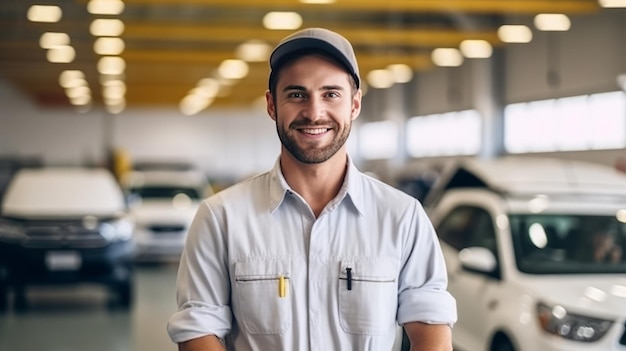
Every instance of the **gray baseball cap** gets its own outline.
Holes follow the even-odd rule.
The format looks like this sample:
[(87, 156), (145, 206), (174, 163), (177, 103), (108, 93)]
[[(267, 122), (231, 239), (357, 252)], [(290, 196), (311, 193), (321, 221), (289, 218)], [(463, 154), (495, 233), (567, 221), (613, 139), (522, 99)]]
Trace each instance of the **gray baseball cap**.
[(336, 60), (344, 66), (348, 73), (352, 75), (355, 80), (357, 88), (360, 87), (360, 82), (359, 71), (356, 57), (352, 45), (346, 38), (335, 32), (322, 28), (307, 28), (294, 33), (286, 37), (276, 46), (271, 55), (269, 60), (271, 69), (270, 78), (270, 86), (275, 76), (275, 75), (288, 57), (293, 53), (307, 50), (323, 52)]

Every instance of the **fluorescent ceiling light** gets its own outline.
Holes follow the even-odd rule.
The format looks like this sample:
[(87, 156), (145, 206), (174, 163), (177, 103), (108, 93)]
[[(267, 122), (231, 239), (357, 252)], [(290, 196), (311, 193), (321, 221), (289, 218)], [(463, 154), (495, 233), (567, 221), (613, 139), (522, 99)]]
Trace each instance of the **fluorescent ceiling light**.
[(249, 66), (245, 61), (236, 59), (229, 59), (223, 61), (218, 68), (218, 72), (223, 78), (234, 80), (244, 78), (248, 74), (249, 70)]
[(76, 54), (74, 48), (68, 45), (58, 46), (52, 48), (47, 51), (47, 58), (49, 62), (56, 63), (71, 63), (74, 59)]
[(391, 64), (386, 68), (391, 74), (395, 83), (406, 83), (410, 81), (413, 77), (413, 71), (411, 67), (405, 64)]
[(94, 43), (94, 52), (100, 55), (112, 55), (110, 56), (120, 55), (124, 51), (125, 47), (125, 43), (121, 38), (115, 37), (99, 37)]
[(534, 19), (534, 24), (536, 28), (542, 31), (565, 31), (569, 30), (571, 26), (571, 22), (567, 15), (561, 14), (537, 14)]
[(111, 80), (103, 85), (103, 90), (102, 94), (104, 98), (111, 99), (118, 99), (123, 98), (126, 93), (126, 85), (123, 81), (119, 80)]
[(373, 70), (368, 73), (367, 78), (368, 85), (374, 88), (384, 89), (391, 87), (394, 83), (394, 79), (393, 75), (389, 70), (385, 69), (376, 69), (378, 70)]
[(123, 33), (124, 29), (124, 24), (121, 20), (117, 19), (96, 19), (90, 23), (90, 33), (94, 36), (114, 37), (119, 36)]
[(263, 24), (265, 28), (272, 30), (293, 30), (297, 29), (301, 26), (303, 21), (301, 15), (295, 12), (269, 12), (264, 16), (263, 20)]
[(463, 55), (468, 58), (488, 58), (492, 55), (493, 49), (490, 43), (484, 40), (464, 40), (460, 45), (460, 50)]
[(498, 28), (497, 34), (500, 40), (506, 43), (529, 43), (532, 39), (532, 32), (528, 26), (522, 25), (503, 25)]
[(608, 8), (626, 8), (626, 0), (600, 0), (598, 1), (601, 7)]
[(59, 79), (59, 83), (61, 87), (65, 88), (69, 88), (74, 86), (87, 85), (83, 71), (77, 70), (65, 70), (60, 74)]
[(91, 0), (87, 6), (87, 11), (92, 14), (99, 15), (118, 15), (122, 13), (124, 9), (124, 5), (123, 1), (117, 0)]
[(77, 98), (83, 96), (90, 96), (91, 94), (91, 90), (86, 86), (77, 86), (75, 87), (67, 88), (66, 91), (66, 95), (70, 98)]
[(62, 15), (62, 11), (60, 7), (51, 5), (33, 5), (28, 9), (27, 16), (28, 20), (35, 22), (40, 22), (53, 23), (57, 22), (61, 19)]
[(126, 65), (124, 60), (120, 57), (114, 56), (105, 56), (99, 59), (97, 66), (97, 69), (100, 74), (107, 75), (117, 75), (122, 74), (125, 70)]
[(50, 49), (54, 47), (61, 46), (66, 46), (70, 44), (70, 38), (67, 33), (57, 32), (44, 32), (40, 38), (39, 44), (41, 48), (46, 49)]
[(463, 57), (458, 49), (454, 48), (438, 48), (433, 50), (431, 57), (432, 60), (435, 65), (445, 67), (456, 67), (462, 65), (463, 61)]
[(262, 62), (267, 61), (270, 55), (272, 48), (266, 42), (259, 40), (250, 40), (238, 46), (236, 50), (236, 56), (240, 59), (249, 62)]

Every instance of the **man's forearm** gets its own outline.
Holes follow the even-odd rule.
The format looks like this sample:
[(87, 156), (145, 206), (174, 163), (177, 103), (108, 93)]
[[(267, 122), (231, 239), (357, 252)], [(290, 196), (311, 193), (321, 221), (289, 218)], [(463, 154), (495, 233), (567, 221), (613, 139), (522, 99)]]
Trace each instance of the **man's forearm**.
[(410, 351), (452, 351), (452, 339), (450, 326), (443, 324), (429, 324), (418, 322), (411, 322), (405, 324), (404, 328), (410, 341)]
[(220, 340), (214, 335), (208, 335), (198, 338), (194, 339), (184, 342), (178, 344), (179, 351), (225, 351), (224, 347)]

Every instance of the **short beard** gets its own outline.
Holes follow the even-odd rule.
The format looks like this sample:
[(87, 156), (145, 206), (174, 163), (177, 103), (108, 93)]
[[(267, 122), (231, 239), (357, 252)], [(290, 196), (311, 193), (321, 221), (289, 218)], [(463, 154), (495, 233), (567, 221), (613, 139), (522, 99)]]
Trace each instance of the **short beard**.
[(282, 145), (299, 161), (308, 164), (316, 164), (325, 162), (337, 153), (346, 142), (350, 134), (352, 122), (351, 121), (343, 126), (343, 129), (339, 129), (338, 125), (334, 123), (334, 127), (338, 132), (338, 133), (329, 145), (320, 148), (316, 147), (305, 149), (299, 146), (294, 138), (290, 137), (290, 132), (298, 133), (293, 127), (300, 126), (315, 127), (315, 124), (305, 124), (301, 122), (295, 122), (291, 124), (289, 130), (284, 129), (279, 127), (277, 116), (276, 121), (277, 132)]

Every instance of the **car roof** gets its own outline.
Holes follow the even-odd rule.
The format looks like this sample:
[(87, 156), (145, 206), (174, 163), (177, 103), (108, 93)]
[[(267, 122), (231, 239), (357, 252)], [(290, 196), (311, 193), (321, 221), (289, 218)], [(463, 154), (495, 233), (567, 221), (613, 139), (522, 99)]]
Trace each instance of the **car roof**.
[(41, 168), (24, 168), (17, 172), (8, 185), (2, 204), (2, 215), (16, 217), (35, 217), (39, 218), (48, 217), (68, 217), (88, 215), (105, 216), (117, 215), (124, 211), (126, 207), (122, 191), (112, 173), (105, 168), (55, 167), (43, 167)]
[(588, 162), (553, 158), (509, 156), (491, 159), (469, 158), (454, 161), (447, 165), (439, 178), (426, 202), (431, 205), (438, 200), (444, 191), (453, 188), (475, 188), (480, 187), (503, 193), (512, 194), (592, 195), (626, 196), (626, 175), (608, 166)]
[(132, 171), (123, 177), (123, 183), (125, 187), (157, 186), (171, 186), (194, 187), (204, 187), (208, 185), (208, 181), (205, 175), (200, 170), (148, 170), (144, 171)]

